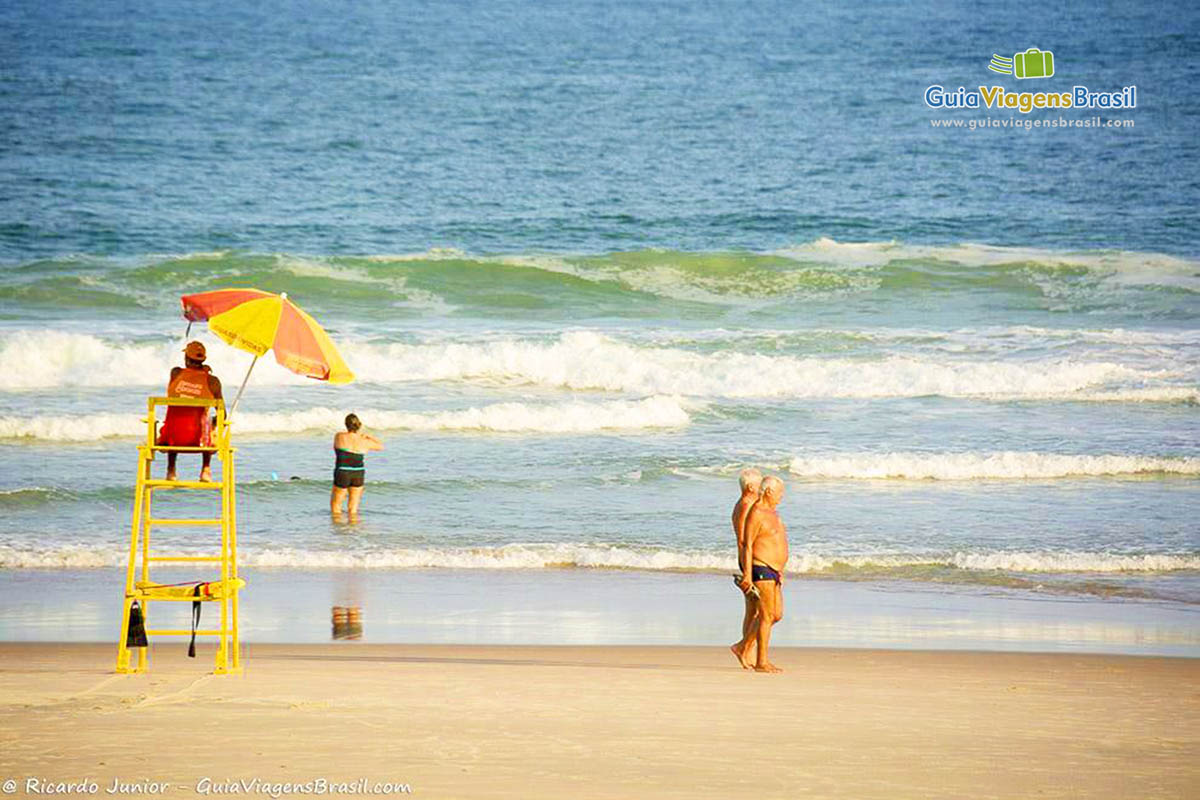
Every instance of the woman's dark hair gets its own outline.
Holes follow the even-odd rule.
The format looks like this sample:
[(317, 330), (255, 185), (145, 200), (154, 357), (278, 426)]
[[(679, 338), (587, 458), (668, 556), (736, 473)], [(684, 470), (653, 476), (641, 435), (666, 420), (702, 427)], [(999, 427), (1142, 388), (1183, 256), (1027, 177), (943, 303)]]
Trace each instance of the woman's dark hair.
[(346, 416), (345, 421), (345, 426), (349, 432), (357, 432), (361, 427), (361, 422), (355, 413), (351, 413)]

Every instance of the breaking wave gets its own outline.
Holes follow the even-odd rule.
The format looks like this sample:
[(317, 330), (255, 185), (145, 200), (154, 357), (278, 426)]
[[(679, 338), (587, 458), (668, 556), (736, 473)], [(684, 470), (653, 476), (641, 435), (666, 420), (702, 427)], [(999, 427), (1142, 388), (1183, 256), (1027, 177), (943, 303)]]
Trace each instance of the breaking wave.
[(865, 294), (951, 289), (1036, 295), (1048, 301), (1111, 304), (1121, 292), (1200, 292), (1200, 263), (1166, 254), (1113, 250), (1065, 251), (971, 243), (924, 245), (895, 242), (841, 242), (822, 238), (768, 252), (649, 250), (601, 253), (517, 253), (477, 254), (437, 248), (422, 252), (357, 256), (223, 251), (172, 256), (152, 254), (119, 262), (96, 257), (66, 257), (22, 264), (14, 278), (0, 286), (0, 304), (86, 308), (119, 313), (135, 309), (170, 308), (180, 293), (237, 285), (253, 285), (333, 307), (442, 313), (456, 309), (579, 308), (589, 304), (612, 312), (665, 303), (732, 307)]
[(876, 268), (899, 264), (924, 263), (963, 267), (974, 272), (981, 283), (988, 281), (988, 269), (1007, 267), (1046, 274), (1061, 273), (1081, 273), (1130, 286), (1163, 286), (1195, 292), (1200, 291), (1200, 265), (1195, 261), (1164, 254), (1114, 250), (1061, 251), (1019, 246), (999, 246), (976, 243), (961, 243), (949, 245), (920, 245), (889, 241), (867, 242), (839, 242), (823, 237), (808, 243), (778, 249), (772, 252), (803, 262), (814, 262), (848, 268)]
[(1045, 479), (1081, 476), (1130, 476), (1164, 474), (1193, 476), (1200, 475), (1200, 457), (1160, 457), (1129, 455), (1079, 455), (1027, 452), (1004, 451), (999, 452), (931, 453), (908, 452), (847, 454), (837, 453), (794, 457), (787, 465), (787, 470), (796, 477), (822, 479), (890, 479), (956, 481), (998, 479)]
[[(596, 390), (727, 398), (863, 398), (940, 396), (974, 398), (1069, 398), (1076, 393), (1089, 392), (1088, 399), (1103, 400), (1105, 391), (1118, 391), (1128, 383), (1161, 382), (1170, 375), (1161, 370), (1139, 370), (1114, 361), (1085, 361), (1066, 358), (1028, 362), (939, 360), (896, 356), (874, 360), (753, 354), (734, 352), (701, 353), (678, 348), (639, 346), (590, 331), (572, 331), (548, 342), (512, 338), (474, 343), (372, 345), (346, 348), (364, 380), (468, 381), (506, 385), (529, 385), (576, 390)], [(1150, 392), (1160, 389), (1165, 400), (1196, 396), (1195, 386), (1131, 387)]]
[[(574, 391), (607, 391), (631, 394), (731, 398), (869, 398), (939, 396), (964, 398), (1077, 400), (1093, 402), (1198, 402), (1200, 387), (1179, 381), (1192, 379), (1175, 358), (1158, 362), (1163, 368), (1132, 367), (1118, 357), (1064, 357), (1017, 361), (935, 354), (862, 357), (824, 357), (740, 352), (732, 348), (710, 351), (640, 343), (592, 331), (576, 330), (553, 336), (500, 336), (477, 341), (437, 341), (417, 344), (345, 341), (340, 348), (361, 382), (378, 384), (447, 381), (487, 386), (531, 386)], [(0, 391), (28, 391), (70, 387), (162, 386), (170, 366), (179, 361), (179, 341), (112, 342), (93, 335), (47, 330), (24, 330), (0, 336)], [(228, 384), (244, 373), (249, 362), (245, 353), (214, 345), (208, 362)], [(253, 385), (303, 385), (310, 382), (281, 368), (270, 359), (261, 359), (252, 378)]]
[[(607, 431), (633, 431), (682, 427), (690, 424), (690, 416), (678, 397), (652, 396), (641, 400), (575, 401), (541, 404), (510, 402), (450, 411), (419, 413), (371, 409), (358, 410), (359, 417), (369, 420), (372, 428), (386, 430), (570, 434), (597, 433)], [(145, 436), (146, 427), (138, 414), (101, 413), (85, 415), (51, 415), (28, 417), (0, 416), (0, 439), (19, 439), (66, 442), (96, 441), (107, 438)], [(336, 431), (342, 427), (346, 411), (325, 407), (317, 407), (298, 411), (263, 413), (239, 413), (233, 423), (238, 434), (293, 433), (306, 430)]]
[[(251, 567), (323, 569), (450, 569), (486, 570), (574, 568), (723, 573), (736, 570), (736, 559), (726, 551), (674, 550), (644, 546), (596, 544), (532, 543), (487, 547), (448, 547), (345, 550), (316, 550), (276, 547), (257, 549), (245, 548), (239, 555), (240, 564)], [(867, 554), (853, 555), (797, 553), (788, 561), (788, 574), (839, 577), (915, 578), (931, 568), (969, 573), (994, 572), (1044, 574), (1103, 573), (1153, 573), (1200, 570), (1200, 554), (1117, 554), (1097, 552), (1001, 551), (935, 553), (931, 554)], [(0, 545), (0, 568), (81, 568), (114, 567), (124, 564), (121, 547), (69, 546), (41, 549)]]

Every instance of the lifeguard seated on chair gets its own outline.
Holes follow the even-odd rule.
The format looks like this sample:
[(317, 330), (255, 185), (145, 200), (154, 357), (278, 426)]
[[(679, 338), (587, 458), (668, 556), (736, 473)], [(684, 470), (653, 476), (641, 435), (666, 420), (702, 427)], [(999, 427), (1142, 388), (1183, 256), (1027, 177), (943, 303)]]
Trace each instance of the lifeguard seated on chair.
[[(167, 396), (173, 398), (221, 399), (222, 395), (221, 383), (204, 362), (206, 355), (205, 346), (199, 341), (191, 341), (185, 347), (185, 366), (172, 368), (167, 389)], [(209, 414), (210, 407), (194, 407), (168, 406), (166, 416), (157, 440), (158, 446), (195, 447), (213, 447), (212, 425)], [(212, 481), (210, 465), (213, 453), (209, 451), (201, 454), (203, 459), (200, 481)], [(166, 480), (176, 480), (176, 452), (169, 452)]]

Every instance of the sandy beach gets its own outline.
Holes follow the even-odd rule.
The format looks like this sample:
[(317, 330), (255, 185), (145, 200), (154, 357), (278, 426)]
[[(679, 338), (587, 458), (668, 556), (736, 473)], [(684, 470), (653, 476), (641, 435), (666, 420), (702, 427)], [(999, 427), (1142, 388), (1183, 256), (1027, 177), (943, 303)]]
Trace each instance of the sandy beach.
[[(4, 59), (0, 128), (0, 799), (58, 796), (249, 798), (411, 796), (441, 800), (779, 800), (1200, 799), (1200, 80), (1200, 2), (1040, 4), (1031, 12), (954, 3), (741, 2), (333, 3), (9, 3), (0, 14)], [(729, 649), (745, 625), (777, 614), (768, 656), (782, 675), (744, 671)], [(134, 597), (152, 649), (148, 674), (116, 675), (117, 641), (128, 638)], [(242, 673), (213, 675), (216, 637), (241, 643)], [(758, 567), (757, 608), (746, 608), (742, 567)]]
[(742, 672), (723, 649), (707, 647), (517, 647), (350, 644), (247, 645), (244, 676), (210, 676), (210, 649), (191, 661), (178, 644), (155, 649), (148, 675), (114, 675), (109, 644), (0, 644), (0, 778), (17, 780), (15, 796), (31, 796), (27, 782), (94, 781), (104, 795), (115, 779), (156, 796), (220, 795), (223, 783), (258, 780), (256, 797), (265, 785), (311, 781), (407, 784), (415, 796), (443, 798), (612, 798), (724, 796), (878, 798), (1195, 797), (1200, 782), (1200, 660), (1099, 655), (780, 648), (776, 661), (788, 671), (776, 677)]

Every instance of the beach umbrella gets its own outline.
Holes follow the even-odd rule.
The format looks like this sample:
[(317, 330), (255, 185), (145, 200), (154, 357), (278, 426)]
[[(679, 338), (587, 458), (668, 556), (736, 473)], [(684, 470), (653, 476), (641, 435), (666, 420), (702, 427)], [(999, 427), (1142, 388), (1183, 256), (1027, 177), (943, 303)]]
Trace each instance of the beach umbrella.
[(285, 293), (276, 294), (255, 289), (230, 288), (181, 296), (183, 316), (189, 321), (188, 331), (193, 322), (207, 321), (209, 329), (226, 343), (253, 354), (253, 359), (230, 410), (230, 416), (235, 410), (258, 358), (271, 350), (279, 364), (295, 373), (336, 384), (349, 383), (355, 378), (326, 332), (313, 318), (293, 303)]

